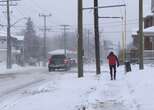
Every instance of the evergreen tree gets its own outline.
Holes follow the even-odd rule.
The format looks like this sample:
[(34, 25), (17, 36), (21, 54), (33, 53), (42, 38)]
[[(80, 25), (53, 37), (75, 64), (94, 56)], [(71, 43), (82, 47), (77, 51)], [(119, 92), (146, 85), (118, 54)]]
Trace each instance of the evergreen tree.
[(37, 35), (36, 34), (34, 27), (34, 25), (30, 17), (27, 21), (26, 26), (25, 32), (24, 35), (24, 51), (25, 55), (24, 53), (25, 57), (25, 61), (27, 61), (27, 62), (31, 59), (29, 58), (33, 58), (37, 59), (39, 57), (40, 53), (39, 39)]

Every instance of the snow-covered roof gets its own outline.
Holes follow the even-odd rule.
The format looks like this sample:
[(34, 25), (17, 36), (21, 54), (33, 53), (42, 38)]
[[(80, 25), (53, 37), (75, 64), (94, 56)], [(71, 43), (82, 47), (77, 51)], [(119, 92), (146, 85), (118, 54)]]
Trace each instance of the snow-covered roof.
[(146, 28), (143, 30), (145, 36), (149, 36), (153, 37), (154, 35), (154, 26)]
[[(154, 36), (154, 26), (153, 26), (151, 27), (150, 27), (143, 29), (144, 35), (147, 36), (152, 36), (150, 37)], [(134, 29), (133, 28), (132, 35), (137, 35), (138, 28)]]
[(0, 49), (0, 52), (6, 51), (8, 49)]
[(151, 12), (147, 14), (143, 17), (154, 16), (154, 13)]
[[(57, 55), (61, 54), (60, 55), (64, 54), (64, 49), (56, 49), (58, 50), (54, 50), (47, 53), (50, 55), (56, 55), (59, 54)], [(75, 52), (70, 50), (66, 50), (66, 53), (69, 54), (78, 54)]]
[[(20, 50), (12, 49), (12, 53), (21, 53)], [(0, 49), (0, 52), (6, 52), (8, 50), (6, 49)]]
[(145, 27), (144, 32), (154, 32), (154, 26), (146, 28)]
[(24, 36), (15, 35), (10, 35), (13, 37), (18, 39), (16, 40), (24, 40)]
[[(24, 40), (24, 36), (21, 36), (12, 34), (10, 35), (14, 38), (17, 38), (17, 40)], [(7, 35), (7, 33), (5, 32), (0, 31), (0, 37), (6, 37)]]
[(8, 35), (4, 32), (0, 32), (0, 37), (6, 37)]

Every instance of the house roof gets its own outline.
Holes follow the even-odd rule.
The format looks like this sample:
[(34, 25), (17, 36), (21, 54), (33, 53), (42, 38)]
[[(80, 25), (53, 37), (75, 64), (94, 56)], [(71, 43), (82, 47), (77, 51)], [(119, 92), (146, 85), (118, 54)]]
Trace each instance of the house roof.
[(143, 30), (145, 36), (150, 36), (154, 37), (154, 26), (146, 28)]
[[(11, 34), (12, 37), (17, 39), (18, 40), (24, 40), (24, 36), (22, 36)], [(7, 33), (2, 31), (0, 31), (0, 37), (6, 37), (7, 35)]]
[(7, 36), (5, 32), (0, 32), (0, 37), (6, 37)]
[(150, 13), (152, 12), (148, 13), (148, 14), (144, 16), (145, 17), (143, 18), (148, 17), (154, 16), (154, 13)]
[(154, 32), (154, 26), (146, 28), (145, 27), (144, 32)]
[[(21, 53), (20, 50), (12, 49), (12, 53)], [(4, 48), (5, 49), (0, 49), (0, 52), (6, 52), (8, 50)]]
[(14, 35), (11, 36), (18, 39), (16, 40), (24, 40), (24, 36)]
[[(145, 36), (149, 36), (154, 37), (154, 26), (150, 27), (143, 29), (143, 32)], [(138, 28), (137, 28), (133, 30), (132, 35), (137, 35)]]

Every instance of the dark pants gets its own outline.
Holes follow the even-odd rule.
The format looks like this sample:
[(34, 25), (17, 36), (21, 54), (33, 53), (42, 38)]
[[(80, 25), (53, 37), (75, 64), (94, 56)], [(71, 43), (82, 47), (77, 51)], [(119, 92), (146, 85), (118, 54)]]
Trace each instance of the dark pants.
[(113, 77), (115, 81), (116, 79), (116, 65), (109, 65), (110, 71), (111, 80), (113, 80)]

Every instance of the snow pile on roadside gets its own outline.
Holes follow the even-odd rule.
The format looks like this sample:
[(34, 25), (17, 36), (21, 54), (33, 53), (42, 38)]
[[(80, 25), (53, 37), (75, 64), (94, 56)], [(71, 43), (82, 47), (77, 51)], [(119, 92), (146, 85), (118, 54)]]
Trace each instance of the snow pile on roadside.
[(6, 67), (6, 63), (5, 62), (1, 62), (3, 63), (0, 63), (0, 70), (1, 68), (0, 74), (2, 74), (14, 71), (20, 71), (18, 70), (22, 69), (22, 67), (16, 64), (14, 64), (12, 65), (12, 69), (8, 70)]
[(41, 69), (45, 67), (41, 67), (29, 66), (25, 66), (23, 67), (16, 64), (13, 64), (11, 69), (7, 69), (6, 67), (6, 63), (2, 62), (4, 63), (0, 63), (0, 67), (1, 71), (0, 69), (0, 74), (9, 74), (18, 73), (22, 72), (23, 74), (23, 71), (38, 71), (38, 69)]
[[(146, 65), (144, 70), (139, 71), (135, 70), (129, 73), (127, 76), (128, 87), (129, 87), (131, 94), (134, 99), (134, 100), (137, 104), (137, 105), (140, 110), (154, 110), (154, 97), (153, 93), (154, 89), (154, 67), (149, 65)], [(135, 69), (138, 68), (137, 66)]]

